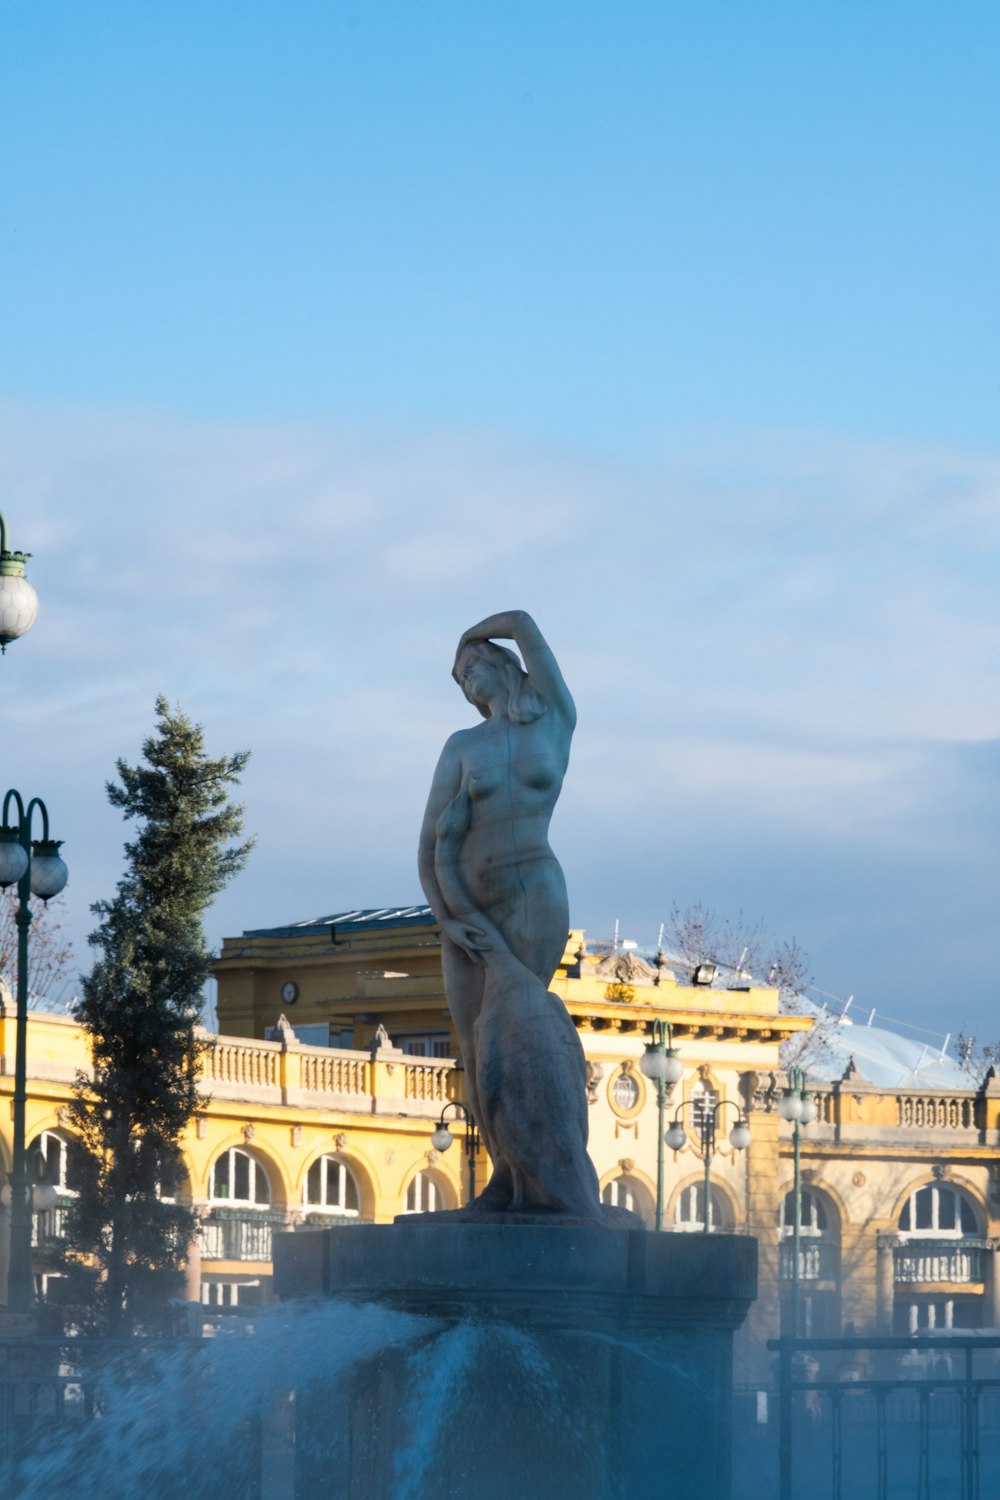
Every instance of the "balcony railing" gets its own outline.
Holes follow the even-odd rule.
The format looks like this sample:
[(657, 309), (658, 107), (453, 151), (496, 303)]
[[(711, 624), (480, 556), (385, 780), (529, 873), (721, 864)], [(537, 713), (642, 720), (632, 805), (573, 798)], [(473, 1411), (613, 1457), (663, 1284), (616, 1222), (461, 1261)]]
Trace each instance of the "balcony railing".
[(955, 1095), (932, 1094), (928, 1093), (898, 1094), (896, 1100), (898, 1127), (910, 1129), (928, 1128), (938, 1130), (973, 1130), (976, 1125), (976, 1100), (971, 1091)]
[(983, 1281), (986, 1245), (984, 1240), (969, 1237), (959, 1240), (915, 1240), (896, 1246), (894, 1250), (894, 1278), (897, 1283), (922, 1284), (945, 1283), (974, 1283)]
[(32, 1231), (31, 1242), (33, 1247), (40, 1248), (62, 1244), (66, 1234), (66, 1220), (69, 1204), (61, 1203), (50, 1209), (34, 1213), (32, 1217)]
[[(800, 1240), (799, 1253), (799, 1278), (800, 1282), (834, 1280), (837, 1276), (838, 1247), (835, 1243), (803, 1236)], [(794, 1264), (794, 1243), (790, 1237), (780, 1243), (780, 1276), (782, 1280), (792, 1280)]]
[(266, 1263), (272, 1259), (272, 1232), (286, 1227), (286, 1216), (280, 1212), (248, 1209), (244, 1213), (237, 1210), (213, 1210), (202, 1224), (202, 1261), (221, 1260)]

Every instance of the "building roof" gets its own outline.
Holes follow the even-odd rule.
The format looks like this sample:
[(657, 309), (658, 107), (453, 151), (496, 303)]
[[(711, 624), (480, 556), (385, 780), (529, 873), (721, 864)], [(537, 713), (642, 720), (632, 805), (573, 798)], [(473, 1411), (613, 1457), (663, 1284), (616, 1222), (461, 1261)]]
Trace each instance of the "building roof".
[(976, 1083), (967, 1070), (938, 1043), (922, 1042), (871, 1024), (858, 1024), (847, 1017), (835, 1014), (800, 995), (789, 1008), (815, 1017), (814, 1029), (802, 1039), (792, 1044), (792, 1049), (802, 1054), (788, 1060), (800, 1066), (813, 1084), (829, 1083), (841, 1079), (850, 1071), (859, 1081), (886, 1088), (970, 1089)]
[(336, 931), (341, 932), (375, 931), (380, 927), (423, 927), (435, 925), (437, 921), (428, 905), (412, 905), (411, 906), (356, 909), (271, 928), (244, 930), (243, 936), (249, 938), (279, 937)]

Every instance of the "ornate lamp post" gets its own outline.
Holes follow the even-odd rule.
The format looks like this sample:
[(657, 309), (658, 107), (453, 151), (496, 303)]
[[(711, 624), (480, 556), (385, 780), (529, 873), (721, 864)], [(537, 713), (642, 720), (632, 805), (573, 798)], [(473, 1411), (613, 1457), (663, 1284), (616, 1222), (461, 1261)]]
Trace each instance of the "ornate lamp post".
[(468, 1163), (469, 1189), (468, 1202), (473, 1202), (476, 1195), (476, 1156), (479, 1146), (479, 1131), (469, 1106), (459, 1101), (451, 1101), (443, 1106), (440, 1119), (431, 1137), (432, 1144), (436, 1150), (443, 1152), (449, 1149), (454, 1139), (446, 1118), (448, 1110), (456, 1110), (465, 1122), (465, 1150)]
[(8, 551), (6, 523), (0, 512), (0, 654), (5, 653), (7, 644), (24, 634), (33, 624), (37, 615), (38, 601), (36, 591), (25, 576), (25, 563), (31, 554)]
[(664, 1203), (664, 1116), (666, 1107), (672, 1096), (674, 1087), (683, 1075), (683, 1065), (673, 1043), (671, 1026), (657, 1018), (652, 1022), (652, 1039), (648, 1042), (640, 1064), (641, 1072), (655, 1084), (658, 1110), (656, 1218), (655, 1226), (658, 1231), (663, 1229)]
[[(734, 1101), (722, 1099), (713, 1106), (704, 1110), (698, 1122), (698, 1135), (696, 1147), (704, 1162), (704, 1233), (710, 1232), (710, 1164), (716, 1149), (716, 1139), (719, 1113), (728, 1105), (737, 1111), (737, 1119), (729, 1135), (729, 1143), (734, 1151), (746, 1150), (751, 1138), (748, 1122)], [(666, 1143), (675, 1153), (683, 1148), (688, 1139), (681, 1117), (685, 1107), (693, 1105), (695, 1101), (688, 1099), (679, 1106), (665, 1137)]]
[(790, 1067), (787, 1072), (788, 1084), (777, 1106), (779, 1116), (792, 1124), (794, 1176), (793, 1197), (794, 1202), (791, 1307), (791, 1336), (797, 1338), (799, 1334), (801, 1221), (801, 1180), (800, 1139), (801, 1127), (810, 1123), (816, 1115), (816, 1102), (805, 1090), (805, 1073), (797, 1067)]
[[(9, 1312), (27, 1312), (32, 1304), (31, 1239), (32, 1184), (25, 1152), (26, 1067), (28, 998), (28, 936), (31, 919), (29, 899), (33, 895), (47, 902), (64, 888), (69, 873), (59, 853), (61, 841), (50, 839), (47, 808), (38, 797), (25, 804), (18, 791), (10, 789), (4, 798), (0, 831), (0, 888), (17, 883), (19, 903), (16, 915), (18, 938), (18, 958), (16, 1008), (15, 1079), (13, 1106), (13, 1155), (10, 1189), (11, 1226), (7, 1302)], [(37, 810), (42, 818), (42, 838), (31, 840), (32, 819)], [(16, 822), (9, 822), (12, 804), (16, 810)]]

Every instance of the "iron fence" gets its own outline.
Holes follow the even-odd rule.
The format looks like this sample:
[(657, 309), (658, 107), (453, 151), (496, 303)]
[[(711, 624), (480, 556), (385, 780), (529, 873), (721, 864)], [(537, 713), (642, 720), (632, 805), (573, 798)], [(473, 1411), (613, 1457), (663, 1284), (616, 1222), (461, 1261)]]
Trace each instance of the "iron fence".
[(846, 1500), (897, 1500), (940, 1500), (945, 1493), (966, 1500), (992, 1500), (1000, 1491), (1000, 1376), (1000, 1334), (967, 1334), (871, 1338), (781, 1339), (769, 1341), (768, 1348), (778, 1354), (778, 1500)]

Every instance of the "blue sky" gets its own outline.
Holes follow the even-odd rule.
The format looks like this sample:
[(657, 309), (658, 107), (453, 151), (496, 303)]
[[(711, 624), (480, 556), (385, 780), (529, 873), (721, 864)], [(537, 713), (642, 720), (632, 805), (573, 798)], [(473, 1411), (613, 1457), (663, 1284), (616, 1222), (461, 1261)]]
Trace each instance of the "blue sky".
[(160, 690), (201, 719), (214, 750), (253, 749), (244, 793), (259, 852), (209, 918), (210, 936), (350, 906), (416, 899), (413, 842), (438, 745), (468, 714), (447, 674), (462, 627), (498, 607), (529, 607), (554, 643), (581, 708), (573, 764), (554, 827), (577, 924), (650, 942), (674, 900), (748, 912), (804, 943), (821, 986), (934, 1030), (998, 1035), (996, 966), (998, 665), (1000, 132), (995, 4), (440, 3), (79, 5), (34, 0), (0, 16), (0, 495), (15, 545), (30, 549), (43, 608), (34, 631), (3, 658), (1, 780), (43, 793), (68, 836), (70, 924), (82, 953), (88, 903), (114, 888), (123, 832), (101, 794), (117, 754), (135, 758)]

